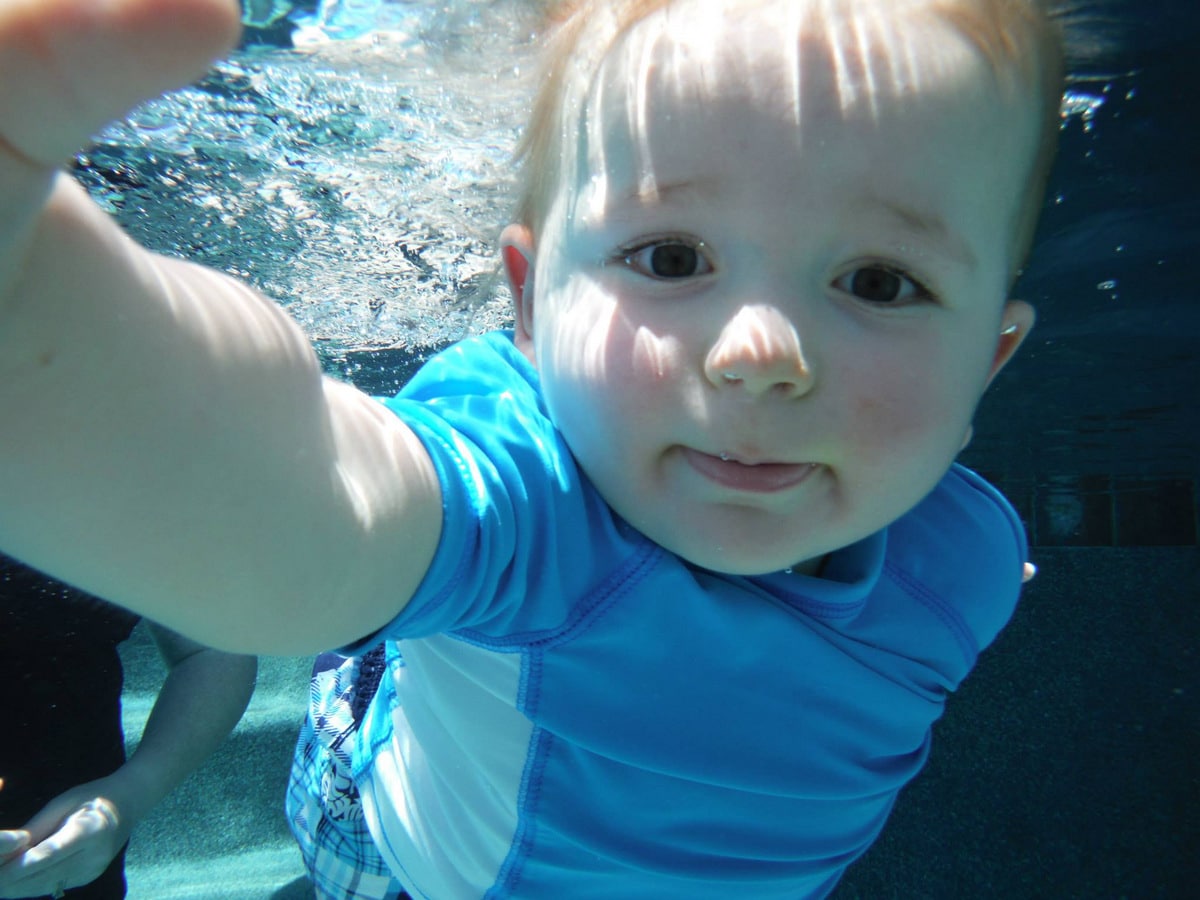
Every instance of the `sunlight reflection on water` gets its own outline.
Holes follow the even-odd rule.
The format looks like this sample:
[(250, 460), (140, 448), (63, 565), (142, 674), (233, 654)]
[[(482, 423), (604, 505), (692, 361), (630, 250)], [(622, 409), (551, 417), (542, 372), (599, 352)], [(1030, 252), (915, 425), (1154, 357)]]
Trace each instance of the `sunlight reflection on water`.
[(77, 160), (76, 174), (135, 237), (157, 250), (197, 260), (245, 277), (285, 307), (328, 355), (366, 347), (425, 348), (505, 325), (509, 316), (493, 244), (511, 209), (512, 154), (527, 101), (526, 69), (533, 13), (522, 0), (464, 2), (447, 9), (428, 8), (427, 22), (410, 32), (377, 32), (364, 39), (324, 43), (299, 50), (251, 48), (238, 52), (197, 85), (146, 104), (104, 132)]

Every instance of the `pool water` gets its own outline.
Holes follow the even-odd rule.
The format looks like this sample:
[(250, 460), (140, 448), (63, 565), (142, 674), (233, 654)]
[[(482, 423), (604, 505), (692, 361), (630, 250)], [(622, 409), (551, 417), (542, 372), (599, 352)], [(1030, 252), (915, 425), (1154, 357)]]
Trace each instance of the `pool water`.
[[(1200, 239), (1194, 61), (1200, 10), (1191, 0), (1075, 4), (1097, 40), (1077, 61), (1065, 111), (1063, 142), (1037, 247), (1017, 292), (1040, 308), (1038, 329), (985, 400), (967, 460), (1007, 490), (1026, 520), (1041, 570), (1012, 626), (949, 709), (929, 771), (907, 792), (881, 844), (850, 872), (837, 898), (1183, 898), (1198, 857), (1200, 682), (1195, 646), (1200, 595), (1196, 488), (1200, 473), (1200, 305), (1190, 267)], [(509, 213), (513, 152), (529, 86), (534, 0), (456, 0), (443, 4), (246, 0), (257, 23), (245, 47), (192, 88), (151, 103), (102, 134), (76, 161), (76, 175), (140, 241), (244, 276), (282, 304), (309, 334), (327, 368), (379, 394), (394, 391), (429, 352), (463, 336), (506, 325), (508, 300), (497, 276), (493, 241)], [(282, 790), (306, 688), (307, 660), (265, 660), (257, 698), (229, 744), (136, 833), (128, 864), (134, 899), (308, 896), (282, 817)], [(153, 648), (139, 635), (128, 644), (127, 728), (134, 741), (158, 682)]]
[(223, 62), (198, 85), (145, 105), (107, 131), (77, 161), (77, 173), (97, 198), (144, 244), (236, 273), (279, 300), (330, 358), (362, 348), (429, 348), (507, 322), (506, 299), (497, 294), (495, 238), (509, 214), (512, 157), (526, 96), (534, 17), (528, 3), (460, 2), (444, 9), (421, 6), (422, 15), (380, 17), (381, 23), (409, 30), (375, 30), (357, 40), (330, 40), (291, 50), (253, 43)]

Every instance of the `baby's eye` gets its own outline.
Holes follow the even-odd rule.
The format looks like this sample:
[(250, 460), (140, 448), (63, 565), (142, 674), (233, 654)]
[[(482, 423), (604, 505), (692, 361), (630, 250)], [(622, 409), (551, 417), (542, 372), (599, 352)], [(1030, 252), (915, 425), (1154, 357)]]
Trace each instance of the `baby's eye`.
[(709, 274), (713, 268), (705, 255), (703, 242), (688, 242), (674, 239), (656, 241), (621, 250), (619, 255), (622, 263), (640, 274), (663, 280), (683, 279)]
[(834, 286), (840, 290), (873, 304), (884, 305), (899, 305), (909, 302), (932, 299), (933, 295), (923, 284), (901, 271), (881, 265), (868, 265), (857, 268), (835, 280)]

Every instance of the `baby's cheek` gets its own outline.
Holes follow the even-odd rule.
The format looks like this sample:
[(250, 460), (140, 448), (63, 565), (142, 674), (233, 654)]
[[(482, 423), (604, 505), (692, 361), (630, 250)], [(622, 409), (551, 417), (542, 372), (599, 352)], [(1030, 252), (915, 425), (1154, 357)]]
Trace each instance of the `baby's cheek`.
[(617, 427), (623, 431), (628, 427), (640, 427), (655, 419), (667, 379), (666, 375), (667, 367), (665, 358), (651, 345), (638, 345), (632, 342), (610, 341), (607, 366), (603, 385), (597, 386), (602, 395), (597, 404), (605, 410), (604, 415), (621, 423)]
[(924, 373), (898, 367), (887, 371), (877, 372), (875, 376), (857, 383), (853, 392), (851, 429), (858, 437), (860, 446), (865, 450), (892, 456), (900, 451), (939, 447), (944, 442), (957, 414), (957, 405), (936, 378)]
[(630, 335), (625, 336), (628, 346), (629, 374), (636, 381), (652, 384), (666, 380), (673, 367), (673, 353), (669, 342), (655, 335), (646, 328), (639, 328)]

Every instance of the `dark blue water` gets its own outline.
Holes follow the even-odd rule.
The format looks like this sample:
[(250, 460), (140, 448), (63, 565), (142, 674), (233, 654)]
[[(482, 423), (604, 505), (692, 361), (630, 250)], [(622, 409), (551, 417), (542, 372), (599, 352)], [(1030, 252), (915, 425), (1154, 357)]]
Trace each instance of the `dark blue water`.
[[(1200, 336), (1199, 286), (1191, 270), (1200, 241), (1200, 172), (1196, 167), (1200, 133), (1193, 111), (1198, 97), (1194, 69), (1200, 5), (1189, 2), (1108, 4), (1110, 19), (1121, 16), (1110, 30), (1122, 43), (1087, 64), (1074, 85), (1105, 98), (1087, 131), (1078, 120), (1066, 129), (1037, 248), (1021, 289), (1036, 302), (1042, 315), (1037, 336), (1020, 369), (1021, 384), (1008, 386), (1038, 400), (1029, 423), (1038, 433), (1058, 436), (1040, 453), (1043, 467), (1063, 473), (1083, 465), (1122, 474), (1196, 470), (1200, 374), (1196, 343)], [(1073, 443), (1063, 437), (1073, 432), (1081, 438)]]
[(1196, 482), (1200, 472), (1200, 353), (1200, 306), (1193, 266), (1200, 239), (1200, 128), (1193, 114), (1198, 98), (1194, 59), (1200, 30), (1200, 5), (1187, 0), (1082, 3), (1072, 19), (1086, 36), (1081, 57), (1074, 60), (1070, 90), (1088, 116), (1073, 116), (1066, 126), (1035, 251), (1016, 292), (1038, 306), (1039, 324), (1031, 338), (985, 400), (969, 459), (1009, 488), (1041, 544), (1087, 546), (1196, 545)]

